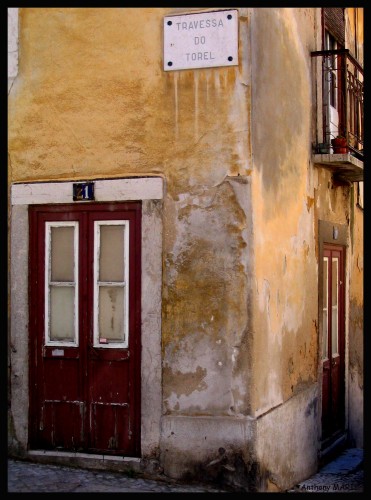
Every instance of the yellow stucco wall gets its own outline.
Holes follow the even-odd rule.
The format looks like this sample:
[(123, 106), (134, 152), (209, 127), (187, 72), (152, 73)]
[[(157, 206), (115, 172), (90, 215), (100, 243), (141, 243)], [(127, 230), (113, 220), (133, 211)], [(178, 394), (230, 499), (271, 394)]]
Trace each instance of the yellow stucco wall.
[(363, 65), (364, 63), (364, 9), (359, 7), (355, 8), (347, 8), (345, 14), (346, 38), (346, 45), (350, 50), (353, 56)]
[(317, 283), (315, 250), (313, 238), (313, 172), (308, 168), (311, 153), (310, 146), (311, 95), (309, 58), (304, 56), (315, 46), (314, 9), (263, 9), (255, 9), (255, 31), (252, 36), (255, 61), (253, 79), (253, 138), (254, 166), (253, 185), (255, 276), (254, 335), (254, 396), (253, 411), (258, 415), (283, 402), (304, 385), (315, 381), (317, 373)]
[[(348, 356), (349, 378), (348, 382), (349, 414), (349, 438), (353, 446), (363, 447), (363, 413), (364, 401), (363, 397), (364, 385), (364, 221), (363, 204), (358, 205), (357, 191), (358, 187), (356, 182), (353, 187), (352, 198), (349, 213), (350, 236), (349, 261), (350, 274), (349, 289), (348, 343)], [(346, 12), (346, 42), (352, 53), (363, 66), (364, 63), (364, 8), (348, 8)]]
[[(241, 8), (239, 28), (239, 67), (163, 72), (163, 16), (182, 13), (185, 9), (75, 8), (20, 8), (20, 48), (19, 73), (9, 94), (9, 183), (22, 182), (123, 177), (128, 176), (161, 175), (166, 179), (166, 197), (164, 201), (164, 277), (163, 306), (164, 394), (167, 411), (193, 413), (228, 413), (234, 405), (231, 390), (234, 366), (232, 352), (246, 328), (248, 275), (248, 241), (246, 236), (247, 216), (230, 178), (249, 177), (251, 170), (250, 121), (250, 85), (247, 61), (249, 50), (247, 42), (248, 17)], [(202, 354), (207, 351), (218, 352), (214, 361), (206, 360)], [(237, 400), (242, 409), (231, 411), (246, 411), (246, 394)], [(245, 361), (237, 371), (246, 369)]]
[[(162, 17), (183, 12), (179, 9), (77, 8), (20, 9), (20, 48), (19, 75), (10, 93), (9, 140), (9, 182), (82, 179), (162, 174), (166, 179), (167, 193), (164, 204), (164, 278), (163, 313), (164, 393), (166, 411), (196, 414), (263, 412), (290, 397), (302, 385), (316, 380), (317, 346), (317, 291), (315, 249), (313, 239), (313, 183), (308, 165), (310, 156), (311, 96), (308, 50), (314, 47), (314, 9), (254, 9), (252, 34), (246, 10), (240, 12), (239, 67), (164, 72), (162, 68)], [(246, 191), (248, 210), (243, 210), (228, 175), (252, 178), (252, 196)], [(245, 378), (252, 364), (254, 373), (254, 403), (251, 407), (249, 384), (233, 384), (233, 379)], [(253, 231), (248, 238), (242, 231), (252, 223)], [(215, 352), (207, 362), (201, 352)], [(253, 283), (249, 277), (253, 266), (255, 275)], [(252, 287), (254, 301), (247, 301)]]
[[(9, 94), (9, 183), (161, 175), (167, 180), (163, 209), (163, 290), (162, 333), (164, 414), (173, 415), (260, 416), (318, 381), (318, 344), (317, 219), (347, 223), (349, 188), (329, 189), (329, 174), (313, 167), (312, 154), (314, 111), (310, 52), (318, 49), (319, 17), (316, 8), (239, 8), (239, 66), (163, 72), (163, 16), (201, 10), (173, 8), (56, 8), (20, 8), (19, 71)], [(360, 306), (361, 274), (351, 288), (351, 303)], [(353, 230), (358, 246), (362, 240), (361, 220), (357, 214)], [(361, 251), (355, 252), (352, 274), (361, 268)]]
[(21, 53), (18, 78), (10, 96), (9, 147), (11, 158), (10, 181), (16, 182), (79, 178), (110, 177), (126, 175), (163, 174), (168, 178), (171, 193), (184, 192), (185, 186), (202, 183), (213, 184), (223, 179), (226, 173), (234, 174), (246, 172), (245, 156), (250, 132), (246, 128), (248, 105), (239, 108), (238, 103), (248, 98), (248, 87), (242, 86), (239, 67), (165, 73), (162, 68), (162, 20), (165, 15), (177, 13), (177, 9), (80, 8), (20, 9), (20, 39)]
[(364, 227), (363, 208), (357, 205), (357, 197), (355, 188), (352, 223), (352, 246), (350, 263), (351, 275), (349, 286), (349, 338), (348, 342), (349, 356), (349, 405), (350, 411), (349, 418), (350, 438), (352, 445), (359, 447), (363, 447), (364, 443), (364, 425), (363, 420), (364, 416), (363, 412), (364, 404)]

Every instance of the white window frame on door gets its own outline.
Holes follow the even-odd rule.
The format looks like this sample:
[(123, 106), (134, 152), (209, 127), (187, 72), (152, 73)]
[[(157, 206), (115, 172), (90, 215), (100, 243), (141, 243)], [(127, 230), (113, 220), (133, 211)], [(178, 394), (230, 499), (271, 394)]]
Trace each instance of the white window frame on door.
[[(339, 355), (339, 304), (340, 300), (339, 295), (339, 265), (340, 267), (339, 257), (332, 257), (331, 262), (331, 282), (332, 292), (331, 315), (332, 315), (331, 320), (332, 329), (331, 334), (331, 356)], [(334, 273), (334, 263), (335, 265), (336, 273)]]
[[(45, 308), (45, 346), (51, 346), (76, 347), (79, 345), (78, 336), (78, 323), (79, 319), (78, 310), (78, 295), (79, 291), (78, 286), (78, 271), (79, 267), (78, 260), (78, 254), (79, 248), (78, 237), (79, 225), (77, 221), (61, 221), (45, 222), (45, 302), (44, 306)], [(62, 282), (64, 283), (53, 282), (54, 286), (62, 285), (63, 286), (74, 286), (75, 290), (74, 297), (74, 341), (58, 340), (51, 340), (50, 335), (50, 330), (51, 320), (50, 315), (51, 311), (50, 300), (51, 274), (51, 229), (54, 227), (74, 227), (74, 261), (73, 265), (74, 271), (74, 282)]]
[[(98, 348), (127, 348), (129, 343), (129, 255), (129, 220), (98, 220), (94, 222), (94, 297), (93, 301), (94, 313), (94, 322), (93, 331), (94, 347)], [(124, 227), (124, 254), (123, 258), (124, 264), (124, 281), (120, 282), (113, 282), (99, 281), (100, 234), (100, 227), (104, 225), (119, 225)], [(112, 286), (124, 288), (124, 319), (123, 326), (124, 330), (123, 335), (123, 342), (112, 342), (103, 343), (99, 336), (99, 288), (102, 286)]]
[(323, 258), (323, 306), (322, 310), (323, 324), (322, 354), (322, 360), (324, 361), (328, 360), (329, 355), (328, 334), (328, 317), (329, 313), (328, 306), (328, 294), (329, 272), (329, 259), (326, 255)]

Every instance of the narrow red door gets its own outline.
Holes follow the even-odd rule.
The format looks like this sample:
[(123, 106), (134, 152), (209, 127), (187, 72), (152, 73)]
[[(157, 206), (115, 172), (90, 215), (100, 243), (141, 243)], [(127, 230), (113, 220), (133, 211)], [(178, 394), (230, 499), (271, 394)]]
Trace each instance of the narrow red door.
[(344, 430), (345, 412), (345, 375), (344, 346), (344, 329), (345, 325), (344, 310), (344, 248), (333, 245), (325, 245), (323, 255), (323, 306), (322, 310), (323, 318), (322, 371), (323, 375), (322, 382), (322, 441), (331, 440)]
[(80, 204), (30, 207), (30, 448), (54, 449), (134, 456), (140, 456), (140, 274), (141, 207), (138, 203)]

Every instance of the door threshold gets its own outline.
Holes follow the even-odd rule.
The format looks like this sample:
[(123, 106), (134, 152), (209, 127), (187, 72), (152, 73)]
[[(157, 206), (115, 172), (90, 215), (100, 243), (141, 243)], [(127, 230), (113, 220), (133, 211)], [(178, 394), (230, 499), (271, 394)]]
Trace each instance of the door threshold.
[(136, 472), (140, 472), (141, 458), (135, 457), (83, 453), (53, 450), (29, 450), (27, 454), (28, 457), (31, 461), (46, 464), (55, 464), (87, 469), (106, 470), (111, 470), (123, 472), (133, 471)]

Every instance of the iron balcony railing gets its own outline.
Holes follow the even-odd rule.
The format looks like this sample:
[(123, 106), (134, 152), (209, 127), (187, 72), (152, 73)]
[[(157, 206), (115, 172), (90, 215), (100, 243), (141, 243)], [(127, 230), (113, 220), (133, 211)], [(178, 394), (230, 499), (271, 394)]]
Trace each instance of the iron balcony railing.
[[(322, 91), (317, 96), (322, 99), (322, 128), (318, 127), (316, 147), (316, 153), (333, 153), (340, 152), (333, 145), (331, 141), (337, 137), (346, 137), (346, 151), (363, 161), (364, 155), (364, 73), (363, 68), (355, 58), (350, 54), (348, 49), (317, 51), (310, 54), (314, 58), (316, 75), (320, 74)], [(342, 149), (341, 153), (346, 152)]]

